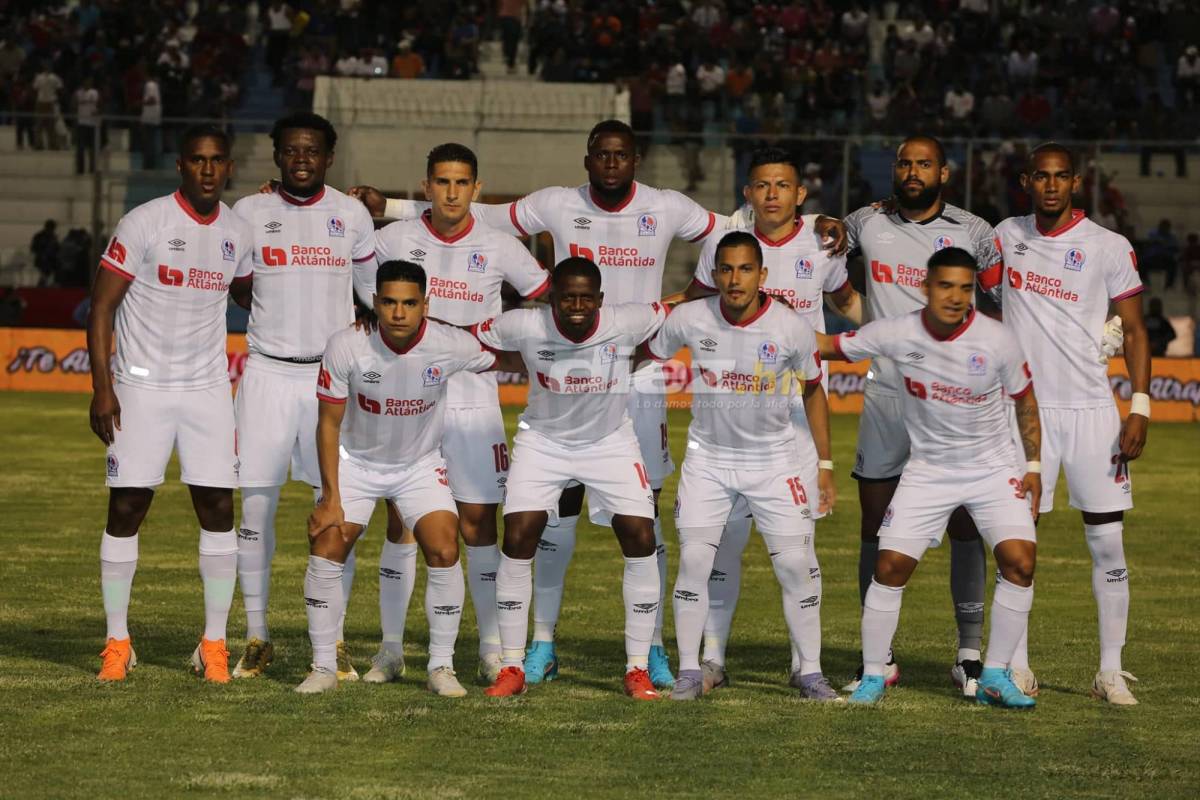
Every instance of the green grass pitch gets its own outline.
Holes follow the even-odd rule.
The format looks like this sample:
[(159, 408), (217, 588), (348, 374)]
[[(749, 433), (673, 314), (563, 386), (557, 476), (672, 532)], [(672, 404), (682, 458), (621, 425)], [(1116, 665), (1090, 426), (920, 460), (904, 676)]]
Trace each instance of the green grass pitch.
[[(408, 678), (393, 686), (348, 685), (325, 697), (300, 697), (291, 691), (307, 670), (309, 650), (301, 591), (309, 491), (297, 483), (287, 486), (279, 517), (271, 621), (279, 657), (266, 678), (223, 686), (204, 685), (185, 664), (202, 628), (202, 600), (197, 568), (197, 526), (176, 473), (160, 492), (144, 529), (130, 625), (141, 662), (124, 685), (104, 686), (93, 680), (104, 635), (97, 557), (106, 501), (103, 450), (87, 428), (86, 396), (1, 394), (3, 570), (0, 582), (0, 797), (208, 797), (354, 798), (615, 797), (1200, 797), (1200, 702), (1193, 670), (1200, 662), (1197, 591), (1198, 425), (1152, 425), (1145, 457), (1133, 467), (1138, 507), (1127, 518), (1126, 543), (1134, 593), (1125, 666), (1140, 678), (1137, 709), (1107, 708), (1086, 696), (1098, 657), (1089, 561), (1078, 514), (1063, 508), (1043, 519), (1031, 640), (1032, 662), (1044, 688), (1037, 709), (1026, 714), (978, 707), (959, 700), (947, 677), (955, 647), (945, 548), (929, 552), (907, 594), (895, 648), (904, 678), (877, 709), (808, 705), (785, 686), (788, 648), (777, 585), (759, 538), (746, 550), (743, 594), (728, 655), (733, 687), (692, 704), (632, 703), (619, 693), (622, 667), (620, 560), (612, 533), (582, 524), (559, 629), (560, 679), (510, 701), (489, 701), (475, 685), (463, 701), (438, 700), (422, 690), (426, 633), (419, 580), (408, 622)], [(824, 667), (836, 685), (853, 669), (860, 644), (856, 579), (858, 512), (851, 465), (857, 420), (837, 416), (834, 431), (840, 497), (834, 517), (818, 525), (817, 547), (824, 573)], [(362, 671), (379, 638), (375, 565), (382, 539), (379, 513), (362, 550), (346, 635)], [(463, 677), (474, 674), (475, 626), (469, 609), (464, 615), (456, 662)], [(687, 412), (672, 413), (672, 450), (681, 457)], [(235, 658), (245, 620), (236, 600), (229, 629)], [(661, 501), (668, 513), (674, 501), (672, 480)]]

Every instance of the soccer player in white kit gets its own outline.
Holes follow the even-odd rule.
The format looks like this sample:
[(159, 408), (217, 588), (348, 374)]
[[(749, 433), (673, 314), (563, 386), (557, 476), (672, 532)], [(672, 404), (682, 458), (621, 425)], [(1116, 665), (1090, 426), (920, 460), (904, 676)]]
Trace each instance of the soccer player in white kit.
[(511, 310), (476, 327), (479, 340), (488, 348), (520, 352), (530, 372), (529, 402), (518, 424), (505, 501), (505, 534), (496, 584), (497, 611), (502, 643), (503, 669), (486, 694), (497, 697), (524, 693), (526, 682), (523, 666), (533, 585), (533, 557), (550, 516), (558, 507), (563, 489), (577, 481), (590, 491), (592, 508), (609, 515), (624, 557), (623, 595), (625, 608), (626, 694), (641, 701), (659, 697), (646, 668), (661, 595), (653, 530), (654, 498), (648, 472), (641, 458), (625, 395), (630, 391), (632, 352), (660, 327), (668, 311), (661, 303), (602, 306), (601, 271), (591, 260), (574, 256), (559, 263), (553, 271), (549, 307)]
[[(727, 520), (738, 501), (745, 503), (759, 526), (783, 592), (784, 613), (792, 641), (798, 644), (807, 663), (820, 664), (820, 628), (818, 615), (815, 634), (800, 619), (820, 614), (813, 553), (814, 511), (827, 512), (833, 499), (833, 471), (821, 471), (819, 480), (806, 450), (826, 461), (831, 459), (828, 410), (813, 328), (785, 304), (761, 290), (768, 276), (757, 236), (739, 230), (721, 237), (708, 278), (720, 295), (678, 305), (646, 348), (651, 357), (663, 361), (685, 346), (692, 352), (692, 416), (674, 513), (680, 540), (680, 564), (673, 604), (680, 663), (672, 700), (696, 700), (704, 691), (699, 651), (709, 609), (708, 596), (711, 571)], [(804, 696), (829, 701), (842, 701), (817, 668), (815, 674), (806, 674), (806, 684), (819, 680), (822, 691), (806, 691)], [(801, 431), (792, 421), (791, 404), (798, 383), (810, 424)]]
[[(1016, 340), (1003, 324), (976, 312), (973, 306), (977, 266), (974, 256), (961, 248), (949, 247), (934, 253), (925, 265), (926, 308), (896, 317), (874, 321), (857, 331), (834, 337), (818, 336), (823, 356), (854, 361), (882, 356), (890, 359), (904, 390), (900, 406), (912, 451), (879, 529), (879, 549), (872, 581), (863, 604), (862, 629), (863, 675), (849, 702), (864, 704), (877, 703), (885, 693), (885, 669), (898, 620), (904, 588), (926, 549), (941, 539), (951, 513), (961, 505), (967, 509), (994, 554), (999, 571), (991, 611), (991, 628), (986, 657), (977, 682), (976, 701), (1011, 708), (1027, 708), (1036, 704), (1013, 684), (1006, 670), (1026, 627), (1032, 602), (1036, 543), (1034, 516), (1040, 494), (1040, 431), (1032, 377)], [(1026, 465), (1020, 468), (1004, 401), (1004, 395), (1013, 397)]]
[(426, 277), (421, 266), (401, 261), (386, 261), (379, 269), (373, 304), (379, 325), (368, 335), (349, 327), (334, 334), (326, 346), (315, 384), (320, 404), (317, 443), (323, 496), (309, 518), (310, 556), (304, 586), (310, 637), (313, 648), (313, 669), (295, 691), (309, 695), (337, 688), (336, 634), (342, 603), (341, 571), (346, 557), (368, 523), (379, 498), (394, 504), (424, 552), (428, 579), (425, 603), (430, 632), (428, 689), (441, 696), (460, 697), (466, 694), (453, 671), (453, 652), (466, 591), (458, 555), (458, 522), (440, 448), (449, 378), (462, 371), (482, 372), (495, 367), (498, 359), (467, 332), (426, 318)]
[[(236, 679), (260, 675), (273, 660), (274, 650), (267, 623), (271, 563), (275, 547), (275, 520), (281, 488), (289, 474), (317, 489), (321, 483), (316, 456), (317, 398), (311, 390), (328, 337), (354, 322), (354, 290), (369, 305), (376, 266), (373, 221), (360, 202), (325, 184), (325, 175), (334, 158), (337, 135), (329, 121), (310, 112), (298, 112), (277, 120), (271, 132), (281, 182), (271, 192), (244, 197), (232, 209), (249, 224), (253, 234), (253, 275), (236, 280), (230, 289), (234, 300), (250, 310), (247, 338), (249, 357), (235, 398), (243, 516), (238, 532), (238, 570), (247, 620), (246, 644), (232, 674)], [(358, 678), (339, 635), (339, 674), (345, 679)]]
[(102, 594), (108, 626), (99, 680), (122, 681), (136, 661), (127, 625), (130, 591), (138, 559), (139, 531), (174, 448), (179, 452), (182, 482), (188, 485), (200, 527), (199, 566), (204, 588), (205, 622), (203, 635), (191, 661), (208, 681), (229, 682), (226, 624), (236, 581), (237, 540), (233, 527), (232, 489), (237, 485), (234, 415), (227, 365), (225, 321), (230, 282), (250, 272), (252, 236), (247, 225), (219, 201), (233, 168), (227, 134), (212, 126), (197, 126), (184, 131), (176, 164), (180, 177), (180, 190), (132, 209), (119, 222), (97, 270), (88, 322), (88, 341), (93, 387), (90, 415), (91, 428), (107, 447), (108, 518), (100, 549)]
[[(1034, 149), (1021, 182), (1032, 198), (1034, 214), (1005, 220), (996, 229), (1006, 268), (1003, 290), (1004, 323), (1029, 357), (1040, 401), (1046, 483), (1040, 511), (1051, 512), (1060, 466), (1066, 473), (1070, 505), (1082, 512), (1085, 536), (1092, 559), (1092, 581), (1099, 617), (1100, 665), (1092, 686), (1092, 695), (1118, 705), (1137, 704), (1125, 681), (1135, 679), (1122, 668), (1121, 653), (1125, 642), (1129, 603), (1129, 574), (1122, 543), (1124, 511), (1133, 507), (1128, 463), (1139, 457), (1145, 444), (1149, 414), (1150, 355), (1139, 296), (1143, 289), (1132, 247), (1124, 237), (1104, 229), (1073, 208), (1071, 198), (1081, 182), (1070, 150), (1051, 142)], [(1125, 360), (1133, 390), (1132, 410), (1122, 422), (1114, 401), (1101, 348), (1101, 339), (1110, 303), (1123, 323)], [(1036, 691), (1024, 640), (1013, 661), (1017, 683), (1032, 694)]]
[[(753, 210), (753, 223), (748, 227), (761, 246), (765, 279), (761, 290), (791, 308), (816, 331), (825, 332), (823, 307), (826, 297), (840, 314), (860, 325), (863, 303), (848, 279), (845, 256), (830, 253), (815, 227), (797, 214), (806, 194), (794, 156), (781, 148), (765, 147), (753, 153), (743, 194)], [(708, 586), (709, 609), (705, 625), (702, 665), (705, 691), (727, 685), (725, 650), (739, 595), (742, 554), (749, 540), (751, 519), (740, 502), (723, 532)], [(682, 297), (689, 299), (710, 296), (716, 292), (713, 275), (719, 236), (710, 236), (703, 245), (694, 276)], [(826, 685), (819, 663), (803, 661), (799, 647), (793, 643), (790, 685), (823, 700)], [(794, 404), (792, 417), (797, 429), (797, 443), (803, 452), (805, 485), (816, 485), (819, 466), (803, 404)], [(814, 547), (812, 553), (815, 603), (806, 606), (799, 625), (820, 641), (821, 572)], [(824, 516), (817, 493), (808, 494), (814, 521)], [(827, 459), (820, 466), (832, 476), (833, 462)], [(822, 387), (827, 388), (828, 367)], [(830, 511), (835, 498), (829, 497)]]
[[(430, 316), (456, 326), (470, 326), (501, 314), (501, 286), (506, 282), (526, 299), (538, 298), (549, 289), (549, 275), (518, 240), (475, 219), (469, 211), (481, 188), (476, 155), (464, 145), (449, 143), (434, 148), (428, 155), (424, 188), (432, 206), (418, 218), (394, 222), (377, 232), (376, 249), (380, 260), (403, 259), (421, 265), (427, 273)], [(457, 504), (460, 533), (466, 546), (468, 581), (479, 632), (479, 675), (490, 685), (500, 670), (500, 638), (496, 621), (495, 578), (499, 563), (496, 516), (498, 504), (503, 500), (509, 460), (507, 439), (494, 375), (462, 372), (448, 381), (443, 447), (451, 490)], [(384, 638), (366, 680), (393, 681), (403, 672), (403, 623), (414, 584), (391, 579), (392, 574), (411, 575), (417, 546), (397, 537), (394, 523), (390, 524), (381, 564), (381, 612)]]
[[(922, 291), (926, 260), (935, 252), (954, 245), (971, 252), (979, 266), (978, 286), (993, 297), (998, 295), (1001, 267), (993, 230), (987, 222), (942, 200), (941, 188), (950, 178), (943, 147), (935, 138), (912, 135), (899, 146), (893, 168), (894, 210), (868, 206), (853, 212), (845, 221), (851, 250), (860, 250), (865, 264), (866, 319), (877, 320), (908, 314), (925, 306)], [(891, 359), (873, 358), (864, 395), (853, 478), (857, 478), (862, 514), (859, 571), (860, 600), (865, 598), (874, 568), (879, 526), (911, 448), (906, 428), (898, 424), (902, 387)], [(956, 510), (950, 517), (950, 585), (958, 631), (958, 649), (950, 677), (966, 697), (974, 697), (980, 669), (986, 577), (986, 557), (975, 524), (963, 510)], [(890, 686), (899, 680), (899, 667), (889, 658), (887, 680)], [(842, 690), (854, 691), (858, 674)]]

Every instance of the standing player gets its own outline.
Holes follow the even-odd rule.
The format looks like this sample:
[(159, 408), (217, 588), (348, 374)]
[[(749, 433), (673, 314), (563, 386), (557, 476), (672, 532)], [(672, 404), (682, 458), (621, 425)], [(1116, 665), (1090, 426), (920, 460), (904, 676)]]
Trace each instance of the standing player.
[[(806, 195), (794, 157), (780, 148), (762, 148), (752, 155), (748, 184), (742, 191), (754, 212), (753, 233), (763, 252), (763, 292), (787, 304), (816, 331), (825, 332), (823, 301), (826, 297), (839, 312), (857, 324), (861, 322), (861, 299), (848, 280), (844, 257), (826, 251), (820, 235), (797, 212)], [(705, 690), (726, 685), (725, 650), (739, 594), (742, 554), (749, 539), (751, 518), (739, 512), (725, 525), (708, 588), (709, 606), (705, 628), (703, 666)], [(686, 300), (715, 294), (713, 279), (718, 238), (713, 236), (704, 243), (693, 280), (684, 294)], [(802, 475), (805, 486), (816, 486), (819, 461), (802, 404), (795, 406), (792, 416), (805, 469)], [(790, 683), (801, 691), (823, 693), (825, 685), (819, 662), (805, 662), (794, 645)], [(821, 579), (814, 547), (811, 553), (815, 603), (806, 607), (799, 623), (810, 640), (820, 641)], [(816, 493), (811, 493), (809, 506), (815, 520), (824, 516)], [(832, 477), (833, 462), (826, 459), (820, 467)]]
[[(925, 550), (942, 537), (951, 513), (961, 505), (968, 510), (995, 556), (999, 572), (991, 612), (991, 634), (976, 693), (978, 702), (1017, 708), (1033, 707), (1035, 701), (1021, 693), (1008, 676), (1007, 667), (1026, 626), (1033, 599), (1033, 579), (1036, 554), (1034, 515), (1040, 495), (1040, 427), (1030, 371), (1013, 336), (999, 322), (977, 313), (973, 307), (977, 267), (974, 257), (962, 248), (946, 247), (929, 257), (923, 280), (928, 299), (925, 309), (869, 323), (856, 332), (834, 337), (819, 336), (822, 356), (855, 361), (869, 358), (888, 357), (905, 390), (899, 406), (913, 449), (880, 526), (878, 559), (864, 602), (862, 622), (863, 675), (849, 702), (878, 703), (885, 691), (887, 658), (898, 623), (903, 591)], [(1026, 466), (1020, 470), (1004, 401), (1005, 393), (1014, 399)]]
[(426, 319), (426, 276), (419, 266), (403, 261), (386, 261), (379, 269), (373, 303), (379, 326), (368, 337), (350, 327), (339, 331), (329, 339), (316, 381), (320, 405), (317, 444), (323, 496), (309, 519), (310, 554), (304, 589), (313, 655), (313, 670), (295, 690), (306, 695), (336, 689), (336, 633), (342, 613), (341, 571), (355, 541), (368, 523), (378, 499), (385, 499), (395, 506), (422, 548), (428, 569), (426, 612), (430, 629), (429, 690), (441, 696), (460, 697), (466, 694), (453, 671), (453, 654), (465, 591), (457, 544), (458, 524), (440, 450), (448, 379), (460, 371), (480, 372), (493, 368), (498, 360), (466, 332)]
[(575, 481), (587, 487), (594, 510), (609, 515), (625, 559), (623, 584), (626, 652), (625, 693), (641, 701), (659, 697), (646, 669), (661, 595), (653, 530), (653, 495), (647, 471), (640, 457), (625, 395), (630, 389), (632, 352), (661, 326), (667, 312), (661, 303), (602, 306), (601, 270), (589, 259), (573, 257), (560, 262), (553, 271), (549, 308), (509, 311), (476, 327), (480, 341), (489, 348), (520, 351), (531, 373), (529, 403), (518, 425), (505, 501), (505, 535), (495, 587), (504, 666), (487, 695), (508, 696), (523, 693), (526, 683), (524, 663), (534, 555), (547, 523), (564, 489)]
[[(912, 136), (899, 145), (893, 171), (894, 211), (865, 206), (845, 219), (850, 248), (860, 250), (866, 267), (866, 319), (877, 320), (904, 315), (923, 307), (924, 265), (932, 254), (952, 245), (970, 251), (980, 266), (979, 286), (990, 293), (998, 292), (1001, 264), (993, 229), (983, 220), (942, 200), (942, 187), (950, 177), (942, 144), (932, 137)], [(901, 383), (896, 367), (889, 358), (873, 358), (866, 386), (853, 476), (858, 480), (862, 514), (859, 571), (860, 600), (865, 598), (877, 558), (879, 528), (909, 454), (910, 441), (906, 429), (895, 422), (900, 418)], [(948, 529), (951, 539), (951, 590), (958, 629), (958, 653), (950, 675), (966, 697), (973, 697), (980, 668), (987, 560), (976, 527), (965, 511), (957, 510), (951, 515)], [(899, 681), (899, 668), (889, 659), (886, 678), (889, 686)], [(858, 675), (843, 690), (852, 691), (857, 687)]]
[(233, 403), (227, 370), (225, 317), (230, 283), (235, 277), (249, 274), (252, 237), (247, 225), (219, 201), (233, 170), (227, 134), (209, 125), (184, 131), (176, 164), (181, 179), (179, 191), (136, 207), (121, 219), (97, 270), (88, 325), (88, 341), (93, 387), (90, 415), (91, 428), (107, 447), (108, 518), (100, 549), (103, 602), (107, 620), (107, 641), (98, 678), (103, 681), (122, 681), (136, 661), (127, 626), (129, 599), (138, 557), (139, 531), (174, 448), (178, 447), (182, 481), (188, 486), (200, 526), (199, 567), (204, 587), (205, 627), (191, 661), (208, 681), (229, 682), (226, 625), (236, 579), (237, 541), (233, 526), (232, 491), (237, 482)]
[[(694, 382), (693, 416), (676, 502), (676, 523), (680, 539), (680, 564), (673, 602), (680, 666), (671, 699), (694, 700), (704, 692), (699, 650), (709, 610), (709, 581), (724, 526), (737, 501), (745, 502), (758, 524), (783, 591), (784, 613), (792, 641), (798, 644), (805, 662), (820, 664), (819, 593), (813, 547), (814, 522), (809, 497), (814, 496), (818, 512), (827, 512), (833, 493), (833, 472), (821, 471), (819, 484), (806, 450), (827, 461), (831, 458), (828, 410), (812, 326), (761, 289), (768, 276), (758, 238), (747, 231), (725, 234), (716, 248), (714, 269), (707, 276), (720, 295), (678, 306), (646, 349), (653, 358), (664, 360), (686, 345), (693, 354), (692, 369), (701, 379)], [(818, 671), (806, 675), (801, 687), (806, 697), (827, 701), (842, 700)], [(797, 389), (799, 381), (811, 430), (797, 431), (791, 419), (791, 399)], [(816, 617), (815, 637), (802, 620), (805, 616)]]
[[(237, 678), (258, 676), (272, 662), (274, 650), (267, 624), (271, 562), (275, 547), (275, 518), (281, 489), (291, 465), (292, 477), (309, 483), (317, 494), (320, 478), (316, 460), (317, 401), (312, 389), (324, 347), (332, 333), (348, 326), (354, 319), (353, 288), (368, 304), (376, 266), (373, 222), (361, 203), (325, 184), (325, 173), (333, 163), (337, 134), (328, 120), (309, 112), (298, 112), (277, 120), (271, 134), (281, 182), (270, 193), (245, 196), (233, 209), (253, 230), (254, 274), (234, 282), (231, 290), (234, 300), (251, 311), (247, 334), (249, 356), (236, 398), (243, 520), (238, 532), (238, 570), (247, 617), (246, 646), (232, 674)], [(339, 634), (339, 675), (344, 679), (358, 678)], [(346, 571), (346, 600), (353, 575), (352, 565)]]
[[(1137, 704), (1125, 681), (1136, 679), (1122, 668), (1121, 653), (1125, 642), (1129, 602), (1128, 570), (1122, 543), (1124, 511), (1133, 507), (1128, 463), (1140, 456), (1146, 440), (1149, 412), (1150, 356), (1139, 295), (1143, 289), (1132, 248), (1126, 239), (1097, 225), (1073, 208), (1071, 197), (1081, 182), (1070, 150), (1050, 142), (1034, 149), (1020, 182), (1032, 198), (1033, 215), (1005, 220), (996, 230), (1008, 275), (1003, 287), (1004, 323), (1026, 352), (1038, 387), (1048, 483), (1039, 510), (1051, 512), (1060, 465), (1065, 470), (1071, 506), (1082, 511), (1084, 532), (1093, 563), (1092, 582), (1099, 615), (1100, 665), (1091, 692), (1116, 706)], [(1123, 325), (1125, 359), (1133, 390), (1131, 412), (1122, 423), (1113, 398), (1101, 349), (1101, 339), (1110, 302)], [(1013, 660), (1014, 679), (1031, 695), (1038, 687), (1029, 668), (1024, 645)]]
[[(501, 314), (501, 286), (505, 281), (528, 299), (540, 296), (549, 288), (548, 274), (519, 241), (476, 220), (469, 212), (481, 188), (475, 154), (465, 146), (451, 143), (435, 147), (428, 155), (424, 188), (432, 206), (417, 219), (394, 222), (378, 232), (376, 246), (380, 260), (405, 259), (421, 265), (427, 273), (430, 316), (457, 326), (471, 326)], [(460, 531), (468, 553), (468, 581), (479, 630), (480, 675), (491, 685), (500, 670), (500, 638), (496, 622), (495, 577), (499, 562), (496, 513), (504, 494), (508, 465), (508, 445), (494, 376), (464, 372), (449, 379), (443, 445), (451, 491), (456, 501)], [(408, 597), (385, 598), (385, 592), (395, 592), (398, 582), (385, 577), (385, 565), (409, 574), (415, 564), (415, 546), (397, 541), (392, 524), (381, 564), (381, 615), (384, 625), (382, 645), (368, 678), (393, 681), (403, 670), (402, 644)], [(394, 555), (409, 557), (406, 565), (391, 565)], [(411, 596), (412, 581), (403, 584)]]

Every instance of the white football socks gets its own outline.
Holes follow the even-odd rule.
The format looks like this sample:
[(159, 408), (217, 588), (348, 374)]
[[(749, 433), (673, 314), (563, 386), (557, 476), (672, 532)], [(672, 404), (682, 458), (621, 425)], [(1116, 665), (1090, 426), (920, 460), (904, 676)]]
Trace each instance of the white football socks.
[(281, 487), (242, 488), (242, 521), (238, 533), (237, 569), (247, 621), (246, 638), (269, 641), (267, 614), (272, 559), (275, 548), (275, 520)]
[(622, 587), (625, 610), (625, 637), (627, 661), (626, 670), (647, 669), (649, 652), (661, 603), (658, 558), (656, 554), (643, 557), (624, 557), (625, 564)]
[(1122, 669), (1121, 656), (1126, 637), (1130, 596), (1128, 580), (1129, 576), (1122, 543), (1123, 521), (1110, 523), (1084, 526), (1087, 544), (1092, 557), (1092, 586), (1098, 609), (1100, 650), (1100, 671), (1118, 671)]
[(500, 652), (501, 645), (496, 616), (496, 604), (495, 587), (500, 555), (497, 544), (466, 548), (470, 591), (475, 613), (479, 635), (479, 653), (481, 657), (487, 654)]
[(820, 659), (821, 646), (819, 570), (815, 570), (815, 563), (812, 551), (813, 535), (798, 536), (794, 535), (782, 536), (763, 533), (763, 537), (778, 581), (781, 586), (784, 616), (794, 650), (792, 668), (805, 675), (821, 672)]
[(381, 553), (379, 571), (379, 600), (383, 650), (393, 654), (402, 654), (407, 615), (416, 580), (416, 559), (418, 548), (416, 543), (393, 543), (385, 538)]
[(528, 631), (528, 615), (533, 592), (533, 559), (513, 559), (501, 552), (496, 581), (497, 620), (501, 641), (502, 666), (523, 668), (526, 639)]
[(449, 567), (427, 567), (427, 588), (425, 594), (425, 609), (429, 627), (429, 655), (428, 668), (430, 672), (441, 667), (453, 667), (454, 648), (459, 630), (465, 593), (465, 584), (460, 561)]
[(1011, 662), (1013, 653), (1027, 628), (1029, 615), (1032, 606), (1034, 594), (1033, 587), (1022, 587), (1000, 578), (996, 582), (991, 610), (991, 626), (984, 668), (1007, 668)]
[(533, 579), (533, 615), (534, 625), (533, 640), (553, 642), (561, 608), (566, 573), (575, 548), (576, 530), (580, 516), (559, 517), (557, 525), (547, 524), (538, 546), (534, 561), (535, 567)]
[(656, 550), (656, 561), (659, 578), (659, 602), (651, 642), (652, 646), (663, 647), (662, 633), (664, 621), (664, 607), (663, 602), (667, 584), (667, 554), (662, 532), (661, 518), (656, 515), (653, 520), (653, 528)]
[(106, 617), (107, 637), (122, 640), (129, 638), (128, 623), (128, 612), (132, 582), (137, 566), (139, 542), (137, 533), (127, 537), (113, 537), (105, 531), (102, 537), (100, 550), (102, 599)]
[(304, 591), (309, 634), (313, 652), (313, 666), (336, 673), (336, 650), (339, 622), (343, 614), (342, 564), (321, 557), (310, 555), (304, 582)]
[(733, 618), (739, 598), (742, 556), (750, 536), (752, 518), (740, 517), (726, 521), (707, 584), (708, 596), (708, 613), (704, 628), (703, 660), (724, 665), (726, 648)]
[(679, 531), (679, 568), (673, 594), (673, 610), (680, 672), (701, 670), (699, 652), (706, 629), (705, 618), (711, 615), (711, 576), (719, 542), (724, 546), (721, 529), (715, 528), (684, 528)]
[(881, 584), (872, 579), (864, 600), (861, 628), (864, 675), (883, 676), (893, 637), (897, 630), (904, 587), (890, 587)]
[(345, 641), (344, 628), (345, 617), (349, 602), (356, 569), (356, 546), (353, 546), (347, 556), (341, 576), (342, 598), (340, 614), (337, 624), (337, 641)]
[(238, 544), (237, 533), (232, 529), (222, 532), (215, 532), (201, 529), (199, 541), (199, 570), (204, 589), (205, 621), (204, 638), (211, 641), (224, 640), (226, 636), (227, 621), (236, 585)]

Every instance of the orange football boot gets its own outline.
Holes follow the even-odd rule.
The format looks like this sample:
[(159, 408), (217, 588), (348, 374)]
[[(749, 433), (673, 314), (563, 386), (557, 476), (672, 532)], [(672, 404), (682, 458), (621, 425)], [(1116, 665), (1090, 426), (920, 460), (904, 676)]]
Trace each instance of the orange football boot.
[(505, 697), (523, 694), (526, 688), (524, 671), (520, 668), (511, 666), (502, 668), (495, 682), (484, 691), (485, 695), (492, 697)]
[(635, 668), (626, 673), (624, 679), (624, 691), (630, 697), (636, 700), (655, 700), (660, 698), (660, 694), (655, 688), (646, 669), (642, 668)]
[(229, 655), (224, 639), (216, 640), (209, 640), (202, 638), (192, 656), (192, 663), (195, 671), (198, 675), (203, 674), (205, 680), (220, 683), (227, 683), (231, 680), (228, 663)]
[(137, 664), (136, 656), (131, 645), (131, 638), (120, 640), (113, 638), (107, 638), (106, 646), (100, 655), (102, 659), (102, 667), (96, 678), (101, 681), (122, 681), (126, 679), (128, 670), (133, 668)]

